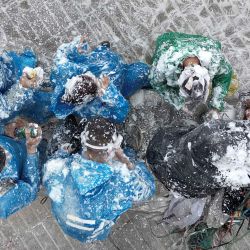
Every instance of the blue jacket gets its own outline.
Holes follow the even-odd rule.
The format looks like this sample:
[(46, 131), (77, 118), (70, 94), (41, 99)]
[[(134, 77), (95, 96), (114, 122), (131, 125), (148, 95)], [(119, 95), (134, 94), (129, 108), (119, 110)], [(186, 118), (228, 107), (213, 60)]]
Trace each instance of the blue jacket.
[(5, 123), (13, 118), (18, 115), (22, 115), (30, 118), (34, 121), (38, 123), (44, 122), (47, 118), (52, 116), (52, 112), (49, 111), (50, 105), (50, 98), (51, 94), (32, 90), (33, 89), (28, 89), (22, 88), (18, 82), (22, 74), (23, 69), (26, 67), (36, 67), (37, 61), (36, 56), (33, 51), (26, 49), (22, 54), (18, 54), (12, 51), (4, 52), (0, 59), (0, 122)]
[[(77, 49), (79, 43), (80, 37), (76, 37), (73, 42), (66, 44), (62, 44), (58, 49), (54, 61), (54, 65), (51, 74), (50, 80), (55, 89), (52, 99), (52, 109), (57, 117), (63, 118), (71, 113), (76, 112), (81, 116), (88, 117), (99, 115), (116, 122), (123, 122), (128, 112), (128, 103), (123, 97), (127, 97), (131, 95), (139, 89), (145, 86), (149, 85), (148, 76), (149, 69), (148, 65), (140, 62), (129, 65), (123, 62), (121, 56), (115, 53), (105, 46), (99, 46), (94, 50), (89, 53), (80, 54)], [(81, 107), (80, 111), (75, 106), (61, 103), (60, 99), (64, 93), (66, 81), (74, 76), (88, 72), (89, 71), (97, 77), (98, 77), (102, 74), (109, 76), (110, 80), (110, 85), (107, 91), (102, 98), (96, 98), (86, 106)], [(88, 44), (84, 44), (82, 48), (88, 50)]]
[(81, 155), (77, 154), (66, 158), (60, 157), (49, 160), (45, 165), (45, 170), (43, 179), (45, 187), (52, 201), (52, 211), (59, 224), (65, 233), (83, 242), (90, 242), (96, 240), (103, 240), (107, 237), (112, 227), (121, 214), (128, 210), (135, 203), (149, 199), (155, 192), (154, 178), (147, 169), (143, 162), (134, 161), (136, 166), (134, 170), (128, 170), (126, 166), (116, 161), (112, 165), (103, 164), (88, 160), (84, 158)]
[[(0, 174), (0, 218), (5, 218), (19, 210), (25, 206), (29, 205), (32, 201), (36, 198), (39, 187), (40, 181), (40, 172), (38, 166), (38, 154), (27, 154), (26, 147), (22, 142), (18, 142), (8, 137), (0, 135), (0, 146), (4, 148), (8, 152), (7, 157), (6, 165)], [(5, 186), (4, 183), (9, 180), (12, 185)]]
[[(67, 43), (63, 44), (58, 48), (54, 61), (54, 67), (51, 75), (51, 79), (54, 84), (57, 85), (57, 75), (63, 75), (68, 78), (80, 74), (82, 74), (88, 71), (92, 72), (97, 78), (102, 74), (108, 75), (112, 83), (116, 86), (123, 96), (127, 98), (143, 87), (150, 86), (148, 77), (149, 71), (149, 66), (146, 64), (141, 62), (137, 62), (130, 64), (125, 63), (120, 55), (114, 52), (106, 46), (99, 45), (95, 49), (88, 53), (89, 46), (86, 42), (82, 45), (81, 49), (86, 51), (86, 53), (79, 53), (77, 49), (79, 45), (80, 38), (78, 35), (71, 43)], [(71, 74), (65, 71), (66, 68), (70, 68)]]

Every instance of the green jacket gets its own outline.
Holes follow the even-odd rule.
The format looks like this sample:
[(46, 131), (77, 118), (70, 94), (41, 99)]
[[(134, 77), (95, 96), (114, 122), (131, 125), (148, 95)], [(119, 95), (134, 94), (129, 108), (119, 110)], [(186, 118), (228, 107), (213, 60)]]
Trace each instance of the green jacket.
[(214, 108), (218, 109), (222, 111), (224, 107), (224, 98), (227, 94), (233, 73), (231, 65), (227, 62), (221, 52), (221, 45), (219, 41), (216, 41), (210, 38), (201, 36), (174, 32), (168, 32), (170, 33), (165, 33), (157, 38), (155, 53), (153, 58), (153, 62), (150, 74), (150, 83), (155, 90), (164, 97), (164, 99), (176, 107), (176, 109), (180, 109), (184, 106), (185, 98), (179, 95), (179, 90), (178, 79), (182, 71), (182, 63), (185, 58), (192, 56), (196, 56), (199, 58), (201, 65), (207, 68), (212, 82), (212, 89), (210, 95), (211, 99), (209, 105)]

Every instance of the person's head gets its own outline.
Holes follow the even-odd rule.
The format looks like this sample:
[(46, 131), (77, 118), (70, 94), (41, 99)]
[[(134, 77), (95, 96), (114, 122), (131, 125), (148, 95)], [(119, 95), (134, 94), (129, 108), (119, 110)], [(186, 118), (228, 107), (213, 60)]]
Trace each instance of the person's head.
[(183, 69), (188, 66), (193, 65), (201, 65), (200, 62), (199, 58), (195, 56), (191, 57), (189, 57), (185, 59), (184, 60), (182, 63)]
[(112, 151), (112, 149), (120, 146), (122, 139), (122, 137), (117, 134), (116, 128), (115, 124), (103, 118), (94, 118), (87, 122), (87, 123), (84, 130), (81, 135), (81, 140), (84, 147), (86, 147), (87, 152), (90, 157), (94, 160), (99, 162), (103, 162), (107, 161)]
[(246, 108), (245, 113), (245, 118), (246, 120), (250, 120), (250, 108)]
[(97, 94), (98, 88), (97, 83), (98, 85), (98, 81), (95, 77), (95, 76), (89, 73), (84, 74), (76, 76), (68, 80), (65, 86), (65, 92), (61, 99), (62, 102), (75, 105), (78, 105), (87, 103), (94, 99)]
[(189, 65), (185, 67), (180, 76), (178, 80), (178, 84), (180, 87), (180, 95), (184, 96), (185, 98), (189, 98), (196, 101), (198, 100), (201, 101), (206, 101), (208, 96), (209, 90), (210, 78), (207, 69), (197, 64), (193, 65)]
[(244, 120), (250, 120), (250, 92), (246, 91), (247, 92), (243, 92), (239, 93), (239, 97), (241, 104), (242, 109), (241, 110), (241, 118)]
[(0, 145), (0, 174), (5, 166), (6, 162), (6, 154), (4, 148), (3, 149)]

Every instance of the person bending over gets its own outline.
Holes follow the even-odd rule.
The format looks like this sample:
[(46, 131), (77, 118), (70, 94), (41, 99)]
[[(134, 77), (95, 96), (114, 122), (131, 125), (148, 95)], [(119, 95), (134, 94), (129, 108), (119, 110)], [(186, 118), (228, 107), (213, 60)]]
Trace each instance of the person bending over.
[(250, 123), (246, 120), (232, 121), (214, 120), (198, 126), (192, 125), (186, 125), (183, 123), (179, 126), (174, 125), (159, 129), (151, 141), (147, 150), (147, 160), (156, 176), (173, 194), (170, 206), (166, 212), (165, 217), (167, 222), (182, 229), (195, 223), (202, 216), (205, 205), (209, 202), (211, 209), (204, 221), (211, 227), (219, 227), (226, 222), (230, 215), (236, 211), (240, 206), (244, 199), (243, 190), (250, 186), (249, 141)]
[(231, 66), (222, 55), (220, 42), (204, 36), (187, 34), (175, 32), (169, 32), (163, 34), (157, 38), (154, 56), (149, 78), (152, 86), (165, 100), (171, 104), (178, 110), (182, 109), (189, 113), (193, 113), (200, 105), (208, 103), (209, 115), (215, 118), (219, 117), (219, 111), (223, 111), (224, 105), (224, 97), (228, 94), (229, 90), (236, 91), (238, 84), (233, 74), (233, 71)]
[(90, 48), (90, 44), (86, 35), (75, 37), (72, 42), (63, 44), (58, 48), (54, 61), (53, 69), (51, 75), (51, 80), (56, 86), (62, 79), (61, 73), (68, 78), (70, 78), (76, 75), (85, 73), (89, 71), (97, 77), (102, 75), (106, 75), (110, 78), (110, 82), (114, 84), (124, 97), (127, 98), (132, 95), (138, 90), (149, 85), (148, 75), (149, 71), (149, 66), (142, 62), (137, 62), (130, 64), (125, 63), (121, 55), (112, 51), (110, 42), (106, 41), (102, 42), (93, 49)]
[(82, 118), (89, 118), (95, 116), (101, 116), (105, 118), (112, 120), (110, 121), (122, 122), (125, 120), (129, 110), (129, 106), (127, 102), (107, 76), (102, 76), (99, 79), (90, 72), (88, 72), (81, 75), (73, 76), (72, 78), (68, 79), (65, 85), (59, 85), (56, 87), (52, 96), (52, 109), (57, 118), (61, 119), (71, 114), (75, 114)]
[(138, 203), (148, 199), (152, 196), (155, 190), (155, 186), (153, 177), (147, 169), (143, 162), (136, 160), (135, 154), (127, 149), (126, 156), (120, 146), (122, 140), (122, 136), (118, 135), (114, 124), (103, 118), (95, 118), (87, 122), (84, 130), (81, 134), (82, 146), (82, 152), (71, 155), (65, 153), (58, 157), (50, 159), (45, 165), (44, 170), (43, 182), (48, 194), (52, 201), (52, 211), (58, 223), (62, 228), (65, 233), (83, 242), (90, 242), (96, 240), (102, 240), (106, 239), (112, 227), (122, 213), (132, 207), (134, 203)]

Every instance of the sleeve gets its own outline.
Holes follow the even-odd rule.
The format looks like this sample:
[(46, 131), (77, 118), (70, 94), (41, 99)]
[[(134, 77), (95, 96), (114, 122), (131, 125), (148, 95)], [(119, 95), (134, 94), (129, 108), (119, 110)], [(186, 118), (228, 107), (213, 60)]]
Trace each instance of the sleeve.
[(64, 92), (64, 86), (60, 85), (58, 85), (54, 90), (54, 92), (51, 97), (51, 109), (54, 114), (58, 119), (62, 119), (67, 117), (69, 115), (74, 112), (74, 106), (72, 105), (61, 102), (61, 97), (63, 96)]
[[(56, 159), (52, 159), (48, 161), (45, 165), (44, 169), (43, 184), (49, 197), (54, 201), (52, 202), (61, 203), (62, 203), (64, 199), (65, 189), (64, 184), (68, 175), (69, 171), (68, 167), (67, 166), (68, 162), (67, 159), (57, 158)], [(54, 169), (54, 168), (56, 164), (57, 169)]]
[(81, 67), (80, 67), (75, 63), (67, 61), (66, 63), (62, 64), (55, 65), (53, 70), (52, 71), (50, 79), (55, 88), (54, 87), (54, 91), (51, 96), (51, 108), (53, 112), (57, 118), (62, 119), (74, 112), (74, 106), (69, 104), (66, 104), (61, 102), (61, 98), (64, 94), (66, 81), (76, 75), (80, 74), (82, 72), (79, 70), (85, 70)]
[(100, 115), (106, 118), (110, 118), (111, 119), (115, 122), (122, 123), (126, 118), (128, 114), (129, 110), (129, 105), (127, 100), (123, 97), (114, 84), (110, 83), (104, 94), (100, 97), (99, 98), (103, 104), (100, 109), (99, 112)]
[[(86, 42), (85, 42), (79, 47), (81, 37), (79, 36), (75, 38), (71, 43), (63, 44), (59, 47), (56, 53), (55, 60), (56, 61), (69, 60), (69, 61), (77, 63), (78, 62), (85, 63), (88, 58), (86, 52), (88, 52), (90, 48), (89, 44)], [(83, 52), (81, 53), (79, 53), (78, 49), (79, 49)]]
[(9, 117), (10, 112), (9, 111), (8, 105), (7, 104), (6, 99), (4, 95), (0, 93), (0, 120), (2, 120)]
[(224, 107), (224, 99), (228, 92), (230, 85), (233, 73), (231, 65), (223, 58), (220, 64), (220, 67), (217, 74), (214, 77), (212, 81), (212, 94), (210, 104), (210, 106), (219, 110), (219, 111), (223, 111)]
[(150, 67), (145, 63), (140, 62), (136, 62), (136, 63), (131, 64), (126, 67), (124, 83), (121, 91), (122, 95), (126, 97), (126, 98), (133, 95), (137, 90), (139, 90), (144, 87), (150, 87), (150, 84), (148, 76)]
[(2, 195), (0, 195), (0, 218), (6, 218), (10, 215), (19, 210), (30, 203), (36, 198), (39, 187), (40, 181), (40, 173), (38, 165), (38, 153), (30, 155), (28, 153), (27, 157), (26, 162), (22, 170), (21, 179), (14, 183), (13, 187), (8, 191)]
[(155, 183), (153, 175), (150, 172), (147, 168), (143, 160), (138, 159), (136, 153), (133, 149), (128, 148), (124, 148), (124, 152), (129, 159), (134, 165), (134, 169), (130, 170), (129, 169), (132, 178), (131, 179), (131, 185), (130, 190), (133, 198), (133, 202), (137, 202), (149, 199), (155, 192)]
[(33, 100), (33, 97), (34, 93), (32, 89), (26, 89), (22, 87), (21, 87), (19, 83), (16, 83), (4, 95), (0, 94), (0, 119), (7, 119), (15, 114), (13, 113), (21, 110), (26, 105)]
[(159, 60), (160, 55), (161, 57), (162, 52), (167, 50), (173, 43), (173, 41), (175, 38), (175, 33), (173, 32), (167, 32), (169, 33), (165, 33), (157, 37), (156, 43), (155, 52), (153, 56), (153, 60), (154, 62)]
[(6, 53), (10, 59), (11, 57), (12, 62), (17, 73), (18, 80), (21, 76), (24, 68), (27, 67), (35, 68), (37, 63), (37, 59), (36, 55), (32, 49), (26, 49), (20, 54), (15, 53), (17, 52), (11, 51), (6, 52)]

